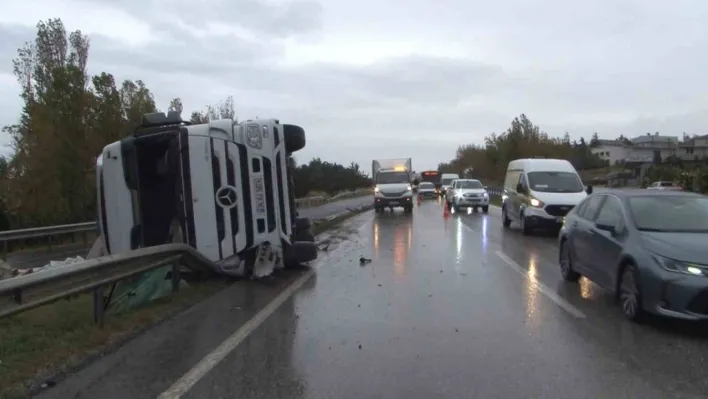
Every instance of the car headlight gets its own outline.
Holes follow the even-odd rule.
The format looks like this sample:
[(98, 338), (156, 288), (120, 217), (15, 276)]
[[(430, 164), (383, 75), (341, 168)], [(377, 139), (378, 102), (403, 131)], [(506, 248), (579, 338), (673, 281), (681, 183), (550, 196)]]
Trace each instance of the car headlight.
[(412, 186), (408, 185), (410, 186), (407, 186), (407, 191), (412, 191)]
[(543, 207), (543, 203), (540, 201), (534, 198), (533, 197), (530, 201), (530, 205), (533, 207), (535, 207), (539, 208)]
[(380, 190), (378, 186), (375, 186), (374, 188), (374, 192), (376, 193), (380, 192)]
[(262, 149), (262, 137), (260, 131), (259, 125), (248, 125), (246, 131), (246, 141), (249, 146), (255, 149)]
[(488, 198), (488, 196), (489, 196), (487, 192), (484, 192), (483, 195), (484, 198)]
[(662, 268), (668, 271), (685, 274), (697, 276), (708, 276), (708, 272), (705, 267), (697, 265), (679, 261), (674, 260), (657, 255), (654, 254), (653, 257)]

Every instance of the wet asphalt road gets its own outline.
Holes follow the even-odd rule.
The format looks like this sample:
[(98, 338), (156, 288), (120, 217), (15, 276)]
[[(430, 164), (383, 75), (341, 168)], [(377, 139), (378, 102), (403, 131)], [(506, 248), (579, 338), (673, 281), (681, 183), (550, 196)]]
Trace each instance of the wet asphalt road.
[[(47, 264), (53, 260), (63, 260), (69, 257), (86, 256), (93, 242), (90, 242), (88, 247), (82, 244), (74, 244), (55, 248), (51, 251), (44, 249), (28, 252), (9, 254), (6, 261), (9, 264), (14, 268), (21, 268), (40, 267)], [(354, 208), (372, 203), (372, 199), (370, 195), (341, 200), (315, 207), (298, 209), (300, 216), (312, 218), (312, 220), (323, 219), (341, 212), (345, 212), (349, 208)]]
[[(490, 209), (490, 214), (455, 215), (444, 220), (440, 205), (430, 201), (407, 216), (400, 212), (374, 216), (370, 211), (352, 220), (344, 230), (333, 234), (334, 240), (312, 279), (192, 387), (183, 398), (646, 398), (695, 398), (708, 396), (708, 381), (705, 377), (705, 358), (708, 353), (708, 330), (700, 325), (653, 320), (646, 325), (634, 325), (624, 320), (616, 304), (606, 292), (584, 279), (578, 284), (563, 283), (558, 272), (555, 237), (524, 237), (513, 224), (511, 230), (503, 230), (498, 209)], [(129, 343), (46, 392), (48, 398), (154, 398), (199, 362), (302, 272), (288, 272), (267, 282), (240, 282)], [(373, 262), (360, 266), (359, 256), (371, 258)], [(350, 237), (337, 245), (338, 237)]]

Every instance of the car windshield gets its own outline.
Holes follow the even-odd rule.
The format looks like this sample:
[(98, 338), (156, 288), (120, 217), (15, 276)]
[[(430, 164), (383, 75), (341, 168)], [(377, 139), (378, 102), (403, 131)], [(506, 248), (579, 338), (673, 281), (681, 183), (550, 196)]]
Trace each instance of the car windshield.
[(434, 184), (426, 182), (422, 182), (424, 183), (420, 183), (419, 188), (424, 189), (433, 189), (435, 188)]
[(664, 187), (674, 187), (674, 186), (673, 182), (661, 182), (660, 181), (659, 186)]
[(385, 172), (377, 174), (376, 183), (379, 184), (407, 183), (411, 182), (410, 181), (410, 175), (406, 172)]
[(474, 180), (465, 180), (461, 181), (458, 181), (457, 186), (458, 184), (458, 188), (465, 189), (482, 189), (484, 188), (480, 181)]
[(539, 192), (562, 193), (576, 193), (584, 191), (583, 185), (580, 179), (576, 173), (568, 172), (559, 172), (546, 171), (542, 172), (531, 172), (527, 174), (529, 183), (531, 190)]
[(442, 181), (442, 185), (450, 185), (453, 180), (456, 180), (456, 178), (444, 178)]
[(708, 232), (708, 226), (706, 222), (708, 218), (708, 198), (699, 196), (686, 196), (659, 195), (655, 196), (645, 196), (631, 197), (628, 202), (630, 211), (633, 217), (636, 226), (639, 230), (665, 232), (692, 232), (703, 233)]

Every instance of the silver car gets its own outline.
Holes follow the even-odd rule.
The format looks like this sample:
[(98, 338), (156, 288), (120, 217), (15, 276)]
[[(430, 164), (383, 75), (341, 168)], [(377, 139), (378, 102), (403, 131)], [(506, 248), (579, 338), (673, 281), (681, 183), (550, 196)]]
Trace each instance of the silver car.
[(484, 213), (488, 213), (489, 207), (489, 195), (486, 189), (479, 180), (471, 179), (455, 179), (452, 183), (450, 188), (445, 193), (446, 200), (449, 206), (456, 211), (460, 208), (472, 208), (476, 212), (480, 207)]
[(648, 186), (647, 189), (658, 190), (679, 191), (683, 191), (682, 187), (670, 181), (657, 181)]

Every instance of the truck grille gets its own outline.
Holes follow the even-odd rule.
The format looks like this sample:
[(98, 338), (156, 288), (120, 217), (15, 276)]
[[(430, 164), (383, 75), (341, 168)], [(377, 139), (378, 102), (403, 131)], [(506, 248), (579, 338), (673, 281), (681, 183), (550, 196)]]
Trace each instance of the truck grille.
[(552, 216), (563, 217), (561, 216), (566, 216), (567, 213), (571, 211), (574, 206), (572, 205), (547, 205), (545, 208), (546, 213), (547, 213)]
[(382, 193), (384, 197), (398, 198), (399, 197), (404, 196), (402, 195), (406, 192), (404, 189), (404, 191), (389, 193)]

